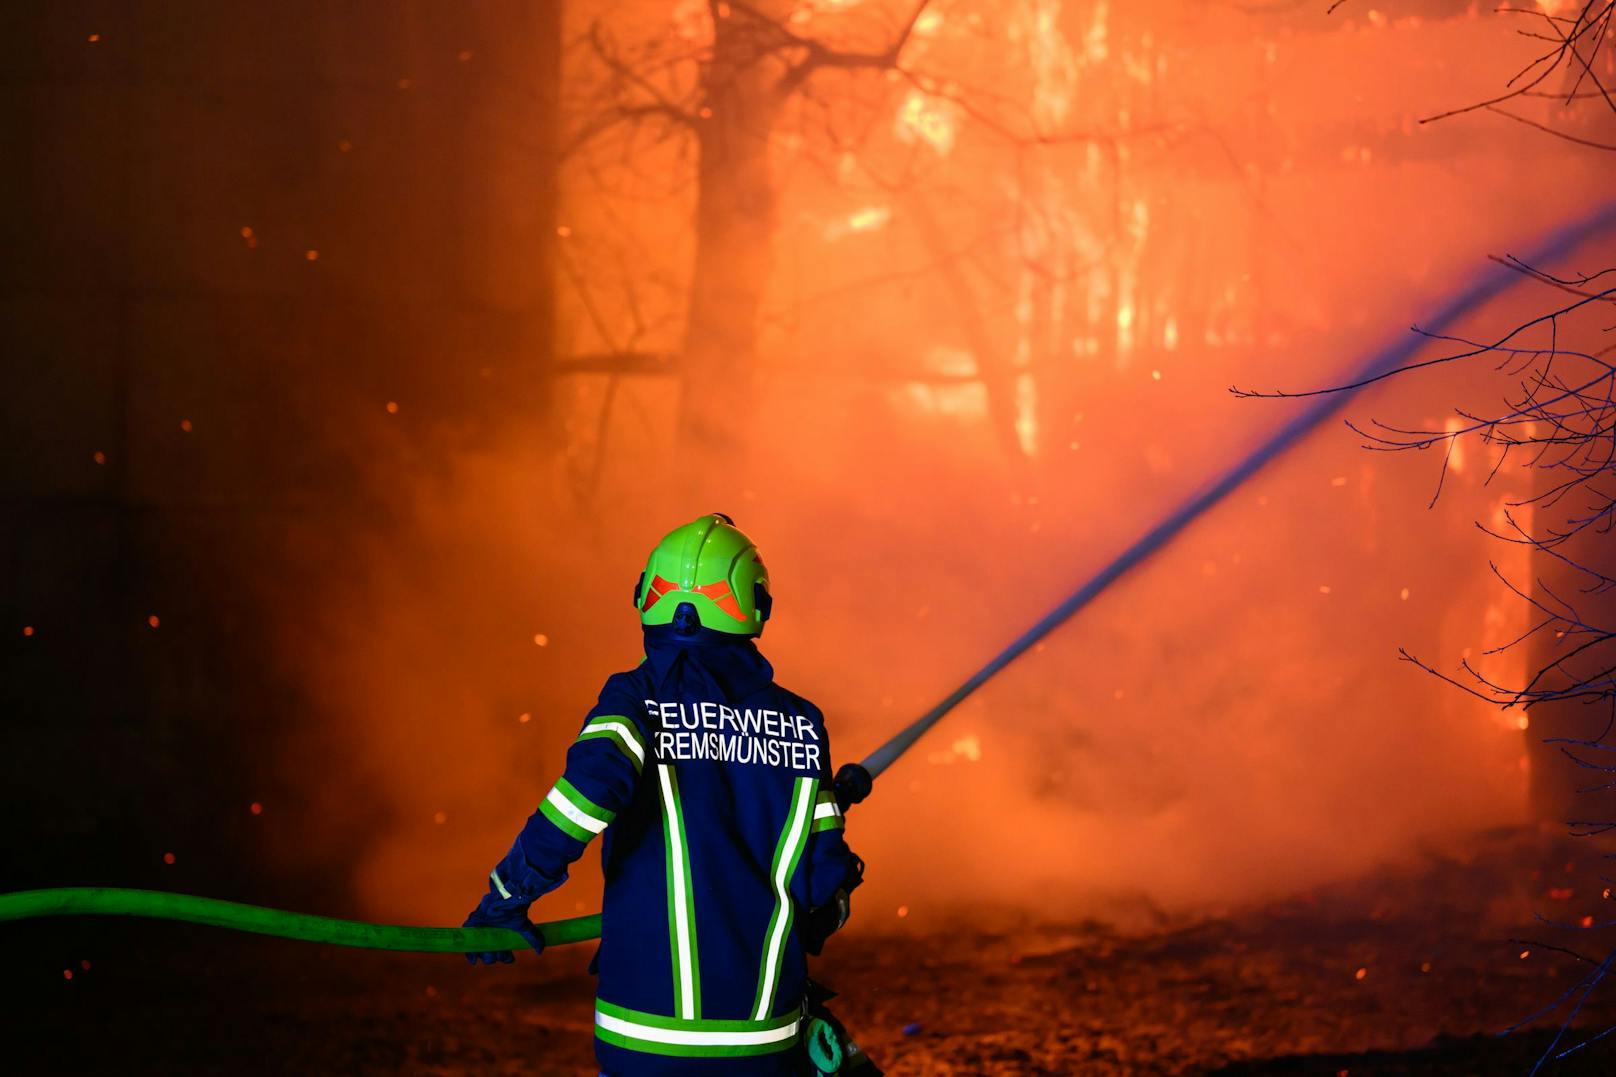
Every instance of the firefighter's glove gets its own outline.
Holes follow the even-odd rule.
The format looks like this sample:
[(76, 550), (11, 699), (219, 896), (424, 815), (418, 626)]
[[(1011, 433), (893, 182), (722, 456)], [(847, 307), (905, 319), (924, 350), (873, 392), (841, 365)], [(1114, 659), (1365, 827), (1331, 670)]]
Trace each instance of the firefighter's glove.
[(830, 901), (809, 911), (803, 922), (803, 946), (810, 955), (819, 955), (826, 940), (846, 923), (850, 913), (850, 897), (847, 889), (839, 889)]
[[(508, 929), (522, 936), (536, 953), (542, 952), (544, 943), (539, 931), (528, 919), (529, 901), (514, 897), (503, 897), (491, 888), (490, 893), (486, 895), (464, 922), (463, 927), (495, 927)], [(466, 953), (466, 959), (472, 964), (513, 963), (515, 954), (510, 950)]]

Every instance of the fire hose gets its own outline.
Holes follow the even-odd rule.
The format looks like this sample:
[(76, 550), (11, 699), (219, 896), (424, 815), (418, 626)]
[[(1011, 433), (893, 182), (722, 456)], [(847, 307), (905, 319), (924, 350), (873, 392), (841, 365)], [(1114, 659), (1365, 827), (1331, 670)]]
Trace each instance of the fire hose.
[[(875, 780), (929, 730), (971, 694), (1238, 487), (1328, 419), (1365, 388), (1404, 367), (1430, 336), (1438, 335), (1521, 279), (1516, 269), (1498, 264), (1477, 275), (1425, 323), (1422, 336), (1406, 335), (1370, 356), (1343, 382), (1341, 391), (1320, 395), (1228, 469), (1204, 484), (940, 701), (858, 763), (845, 764), (836, 775), (836, 793), (844, 809), (869, 797)], [(388, 925), (310, 915), (209, 898), (158, 891), (97, 887), (44, 889), (0, 894), (0, 921), (68, 915), (133, 916), (190, 922), (291, 939), (353, 947), (412, 952), (457, 953), (527, 949), (526, 939), (504, 928), (443, 928)], [(1550, 234), (1517, 263), (1532, 267), (1555, 262), (1586, 241), (1616, 226), (1616, 201)], [(547, 947), (599, 938), (601, 916), (595, 914), (535, 924)]]

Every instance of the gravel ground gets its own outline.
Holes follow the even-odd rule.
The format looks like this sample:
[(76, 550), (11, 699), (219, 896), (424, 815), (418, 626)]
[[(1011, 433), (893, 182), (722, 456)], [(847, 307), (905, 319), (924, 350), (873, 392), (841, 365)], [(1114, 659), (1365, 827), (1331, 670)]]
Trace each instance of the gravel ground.
[[(1603, 902), (1588, 847), (1515, 833), (1487, 838), (1485, 851), (1462, 862), (1439, 860), (1217, 918), (1125, 935), (1096, 923), (1026, 925), (994, 935), (962, 928), (881, 935), (868, 927), (837, 941), (815, 974), (846, 994), (833, 1007), (891, 1075), (1527, 1074), (1554, 1034), (1557, 1019), (1502, 1040), (1493, 1034), (1547, 1004), (1582, 977), (1590, 965), (1542, 943), (1581, 949), (1601, 960), (1611, 945), (1606, 930), (1570, 931), (1532, 922), (1533, 911), (1576, 920)], [(0, 925), (0, 943), (8, 952), (10, 1073), (594, 1074), (590, 1042), (592, 985), (583, 949), (561, 950), (509, 967), (471, 969), (456, 957), (379, 954), (293, 944), (178, 925), (88, 921)], [(1616, 1053), (1604, 1042), (1544, 1069), (1544, 1073), (1616, 1075)], [(1585, 1035), (1616, 1023), (1615, 984), (1595, 994), (1575, 1024)]]

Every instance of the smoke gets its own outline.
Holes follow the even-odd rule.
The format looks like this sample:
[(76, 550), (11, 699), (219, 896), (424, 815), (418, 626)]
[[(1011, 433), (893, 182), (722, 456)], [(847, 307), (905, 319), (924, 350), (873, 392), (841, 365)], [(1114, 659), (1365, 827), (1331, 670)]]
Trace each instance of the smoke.
[[(981, 905), (1125, 918), (1214, 907), (1350, 874), (1432, 842), (1522, 815), (1521, 733), (1492, 713), (1394, 659), (1399, 643), (1445, 658), (1481, 639), (1490, 589), (1480, 570), (1490, 552), (1468, 521), (1497, 494), (1454, 476), (1436, 510), (1422, 508), (1434, 474), (1410, 460), (1368, 457), (1346, 436), (1325, 434), (1258, 479), (981, 691), (890, 770), (850, 822), (849, 839), (871, 865), (863, 901), (879, 915), (939, 913)], [(745, 468), (709, 461), (704, 493), (660, 493), (673, 471), (638, 459), (583, 505), (572, 495), (564, 460), (520, 433), (411, 484), (402, 526), (348, 560), (355, 569), (287, 643), (286, 658), (330, 714), (337, 746), (318, 778), (373, 821), (351, 873), (362, 906), (384, 919), (449, 921), (477, 898), (483, 878), (559, 771), (565, 750), (605, 676), (638, 663), (638, 624), (628, 596), (646, 550), (668, 527), (709, 508), (730, 512), (762, 544), (777, 594), (777, 614), (762, 642), (782, 682), (825, 707), (837, 760), (858, 758), (962, 679), (1238, 447), (1248, 427), (1279, 421), (1282, 405), (1206, 397), (1232, 433), (1222, 443), (1167, 462), (1120, 439), (1032, 494), (989, 455), (947, 457), (949, 439), (866, 433), (852, 461), (826, 461), (789, 435), (765, 443)], [(572, 887), (544, 903), (545, 917), (594, 907), (592, 852)], [(1129, 425), (1157, 426), (1148, 410)]]
[[(340, 572), (284, 636), (278, 657), (327, 717), (320, 730), (289, 733), (283, 751), (332, 814), (366, 821), (347, 876), (362, 906), (380, 919), (456, 921), (481, 893), (487, 872), (559, 772), (565, 750), (603, 680), (640, 658), (630, 591), (650, 544), (701, 511), (726, 511), (761, 544), (776, 592), (776, 615), (762, 641), (781, 682), (825, 708), (837, 761), (859, 758), (960, 681), (1180, 499), (1289, 414), (1284, 404), (1231, 400), (1226, 385), (1315, 387), (1435, 302), (1484, 255), (1557, 222), (1591, 178), (1544, 157), (1510, 178), (1406, 162), (1387, 168), (1398, 189), (1371, 186), (1357, 156), (1273, 183), (1248, 215), (1249, 189), (1162, 163), (1138, 166), (1135, 220), (1176, 222), (1185, 234), (1135, 242), (1125, 256), (1137, 310), (1096, 284), (1092, 302), (1128, 324), (1121, 355), (1105, 353), (1085, 326), (1035, 314), (1052, 294), (1022, 280), (996, 292), (990, 269), (1027, 265), (1011, 244), (956, 280), (914, 271), (940, 225), (900, 197), (874, 214), (803, 169), (785, 172), (779, 268), (755, 414), (737, 417), (744, 453), (701, 457), (669, 450), (676, 395), (671, 379), (578, 375), (561, 380), (545, 425), (511, 414), (476, 441), (431, 455), (440, 467), (370, 476), (396, 493), (392, 515), (354, 533)], [(888, 772), (849, 821), (849, 840), (870, 866), (859, 904), (871, 922), (896, 926), (973, 908), (1129, 920), (1222, 907), (1341, 878), (1524, 816), (1525, 777), (1520, 726), (1396, 659), (1401, 644), (1439, 662), (1507, 640), (1522, 617), (1484, 573), (1492, 548), (1470, 523), (1493, 513), (1510, 479), (1486, 487), (1484, 460), (1469, 460), (1427, 511), (1435, 461), (1366, 454), (1339, 429), (1322, 433), (1265, 472), (977, 694)], [(1059, 386), (1031, 405), (1018, 396), (1012, 430), (1031, 458), (1014, 459), (979, 385), (961, 384), (947, 364), (990, 373), (982, 341), (1029, 358), (1011, 384)], [(1354, 413), (1438, 421), (1478, 386), (1442, 378), (1386, 388)], [(595, 907), (593, 851), (571, 885), (539, 906), (545, 919)], [(1000, 191), (997, 157), (950, 170), (965, 192)], [(1280, 236), (1255, 298), (1251, 229)], [(987, 312), (974, 327), (956, 309), (960, 283), (981, 287)], [(1516, 192), (1549, 176), (1565, 201), (1523, 204)], [(904, 283), (848, 292), (873, 266)], [(1194, 337), (1172, 315), (1193, 301), (1204, 306)], [(1079, 205), (1091, 192), (1081, 185), (1040, 194)], [(849, 210), (870, 229), (820, 228)]]

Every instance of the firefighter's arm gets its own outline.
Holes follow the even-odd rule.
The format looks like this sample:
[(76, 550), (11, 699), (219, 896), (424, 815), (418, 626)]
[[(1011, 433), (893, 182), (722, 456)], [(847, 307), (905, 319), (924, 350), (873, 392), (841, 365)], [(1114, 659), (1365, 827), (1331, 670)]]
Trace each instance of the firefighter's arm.
[(825, 742), (826, 764), (818, 786), (807, 851), (809, 910), (803, 921), (803, 943), (810, 954), (818, 954), (829, 936), (844, 925), (850, 914), (850, 893), (861, 883), (864, 866), (862, 860), (851, 851), (845, 839), (845, 817), (830, 775), (828, 737)]
[[(605, 692), (568, 751), (564, 772), (522, 828), (509, 852), (490, 872), (488, 892), (467, 922), (467, 926), (505, 926), (521, 932), (539, 949), (537, 935), (526, 930), (528, 907), (541, 896), (561, 885), (568, 878), (568, 866), (581, 856), (587, 846), (632, 799), (645, 762), (646, 738), (642, 724), (629, 714), (619, 713), (633, 708), (611, 705)], [(507, 957), (497, 954), (487, 956), (504, 962)]]

